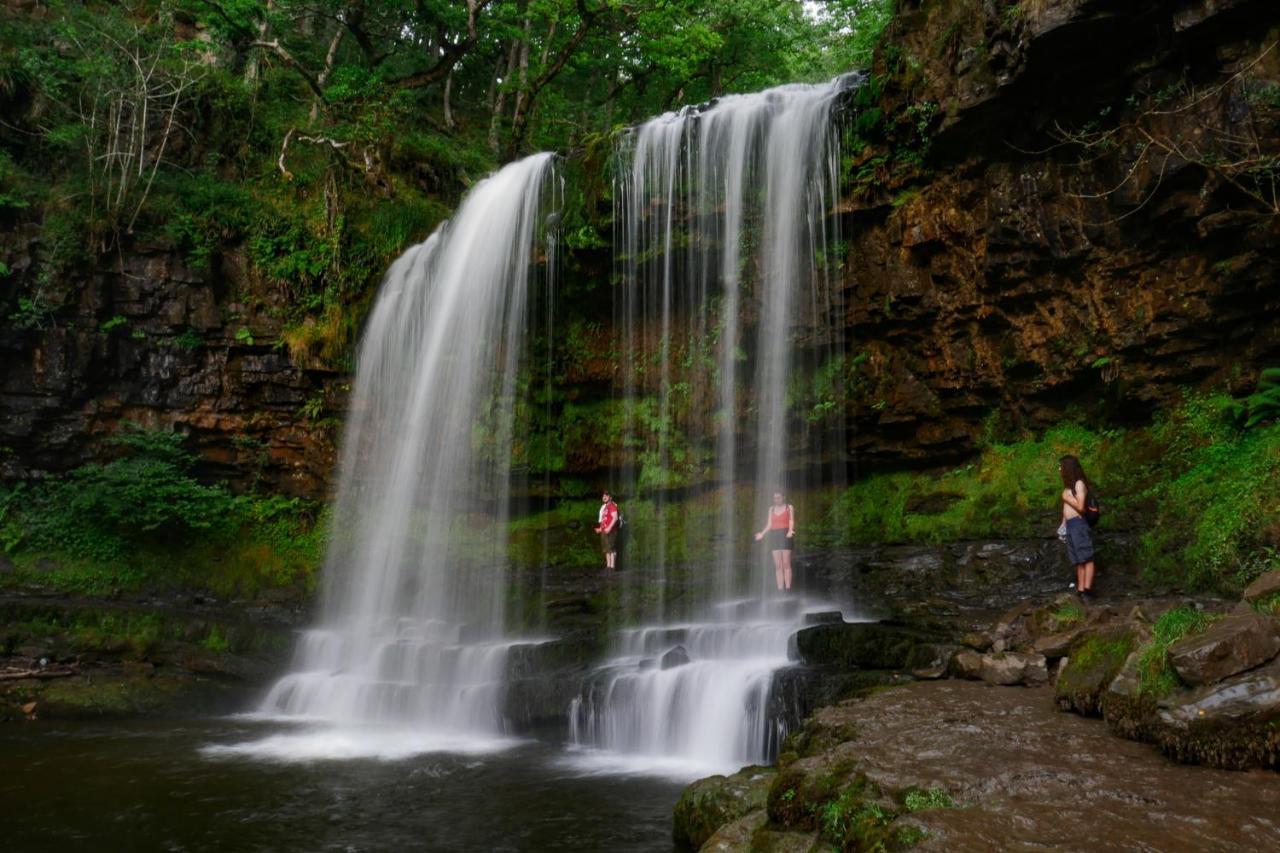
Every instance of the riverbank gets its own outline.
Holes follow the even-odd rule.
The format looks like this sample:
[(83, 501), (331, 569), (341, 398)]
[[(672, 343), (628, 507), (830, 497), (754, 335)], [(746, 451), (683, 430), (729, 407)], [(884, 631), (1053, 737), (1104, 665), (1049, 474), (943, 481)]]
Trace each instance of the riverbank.
[[(1176, 765), (1149, 746), (1115, 738), (1102, 722), (1056, 712), (1050, 687), (1005, 689), (971, 681), (916, 682), (818, 711), (792, 742), (797, 749), (775, 768), (746, 768), (734, 782), (718, 776), (688, 788), (676, 809), (676, 838), (710, 851), (775, 851), (903, 849), (966, 851), (1050, 849), (1098, 850), (1173, 849), (1218, 850), (1273, 849), (1280, 844), (1280, 827), (1270, 817), (1280, 793), (1280, 775), (1266, 771), (1243, 773)], [(751, 793), (739, 800), (746, 809), (706, 834), (706, 815), (718, 806), (721, 818), (735, 813), (724, 805), (734, 783)]]
[(776, 767), (748, 767), (729, 777), (710, 777), (688, 786), (675, 809), (675, 839), (683, 848), (709, 850), (907, 849), (985, 850), (1042, 847), (1074, 849), (1268, 849), (1280, 842), (1280, 828), (1265, 816), (1280, 791), (1280, 642), (1280, 572), (1269, 572), (1247, 587), (1241, 599), (1115, 596), (1102, 605), (1081, 605), (1073, 595), (1044, 596), (1022, 602), (976, 630), (950, 635), (933, 623), (831, 623), (804, 629), (795, 638), (802, 661), (834, 682), (843, 681), (851, 698), (814, 710), (784, 743)]
[(302, 613), (290, 603), (222, 602), (195, 594), (145, 595), (109, 599), (75, 596), (39, 588), (5, 591), (0, 601), (0, 720), (187, 717), (244, 710), (256, 690), (288, 659), (292, 627)]

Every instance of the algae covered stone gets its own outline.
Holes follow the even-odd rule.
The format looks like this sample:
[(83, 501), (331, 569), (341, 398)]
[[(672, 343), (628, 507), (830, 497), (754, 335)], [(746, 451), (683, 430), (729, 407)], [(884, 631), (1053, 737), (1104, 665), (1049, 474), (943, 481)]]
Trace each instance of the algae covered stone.
[(770, 785), (777, 774), (775, 768), (751, 765), (729, 776), (717, 775), (695, 781), (683, 791), (674, 809), (674, 839), (679, 846), (688, 849), (698, 849), (723, 827), (751, 813), (764, 810)]
[(1073, 645), (1070, 656), (1063, 663), (1055, 689), (1055, 700), (1061, 710), (1073, 710), (1085, 715), (1095, 715), (1100, 712), (1102, 696), (1119, 673), (1133, 649), (1134, 639), (1130, 632), (1090, 634), (1082, 637)]

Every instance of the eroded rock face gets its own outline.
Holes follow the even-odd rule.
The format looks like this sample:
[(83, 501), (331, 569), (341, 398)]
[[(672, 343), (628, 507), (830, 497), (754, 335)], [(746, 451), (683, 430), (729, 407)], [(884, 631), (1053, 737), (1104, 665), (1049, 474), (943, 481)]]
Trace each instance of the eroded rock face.
[[(177, 250), (161, 244), (135, 245), (82, 274), (52, 282), (43, 293), (58, 310), (47, 321), (25, 327), (11, 321), (8, 301), (0, 301), (0, 438), (10, 452), (0, 455), (0, 479), (26, 478), (61, 472), (85, 462), (112, 457), (107, 441), (126, 420), (155, 428), (176, 429), (188, 435), (187, 447), (200, 456), (202, 473), (225, 477), (242, 486), (258, 484), (286, 493), (323, 497), (334, 458), (335, 419), (345, 406), (339, 374), (318, 364), (299, 368), (274, 345), (279, 335), (278, 297), (266, 292), (254, 295), (241, 258), (232, 252), (208, 270), (196, 270)], [(15, 287), (38, 274), (40, 262), (39, 230), (29, 229), (0, 238), (0, 249), (14, 269)]]
[(1181, 679), (1192, 686), (1211, 684), (1260, 665), (1280, 653), (1280, 619), (1256, 613), (1247, 612), (1233, 614), (1215, 622), (1203, 633), (1176, 643), (1169, 648), (1169, 660)]

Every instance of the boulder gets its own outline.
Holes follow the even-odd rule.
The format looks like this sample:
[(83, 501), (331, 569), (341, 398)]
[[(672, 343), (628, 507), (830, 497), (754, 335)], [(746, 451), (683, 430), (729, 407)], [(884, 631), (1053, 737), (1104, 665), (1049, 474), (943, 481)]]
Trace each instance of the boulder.
[(1025, 623), (1027, 618), (1034, 610), (1033, 603), (1029, 600), (1025, 600), (1014, 606), (998, 619), (994, 632), (995, 641), (1004, 640), (1013, 643), (1025, 638)]
[(1280, 767), (1280, 660), (1265, 667), (1233, 677), (1221, 682), (1176, 694), (1161, 701), (1155, 738), (1163, 750), (1181, 761), (1202, 763), (1230, 769), (1246, 769), (1254, 767)]
[(1251, 583), (1245, 590), (1243, 594), (1243, 600), (1250, 603), (1262, 601), (1280, 593), (1280, 570), (1274, 570), (1265, 573)]
[(972, 680), (980, 680), (983, 666), (983, 656), (977, 652), (969, 649), (963, 649), (952, 657), (950, 670), (955, 677)]
[(684, 789), (674, 809), (673, 837), (677, 845), (685, 849), (695, 850), (701, 847), (721, 828), (753, 812), (763, 812), (771, 783), (778, 773), (774, 768), (759, 766), (748, 766), (729, 776), (717, 775), (696, 781)]
[(822, 611), (818, 612), (809, 612), (804, 615), (804, 625), (815, 625), (822, 624), (839, 623), (843, 622), (843, 614), (839, 611)]
[(862, 749), (855, 740), (835, 744), (831, 749), (798, 759), (781, 768), (771, 782), (767, 799), (768, 815), (772, 824), (810, 833), (819, 828), (819, 818), (824, 808), (860, 779), (858, 771)]
[(1058, 633), (1048, 635), (1037, 638), (1033, 645), (1034, 652), (1047, 658), (1062, 658), (1068, 654), (1072, 645), (1085, 629), (1077, 628)]
[(940, 644), (934, 645), (922, 644), (915, 647), (908, 662), (912, 676), (921, 679), (938, 679), (946, 675), (953, 657), (958, 649), (952, 645)]
[(1119, 672), (1099, 699), (1102, 714), (1109, 727), (1117, 734), (1128, 739), (1147, 741), (1152, 739), (1157, 704), (1151, 694), (1142, 692), (1140, 688), (1141, 678), (1139, 663), (1142, 653), (1140, 649), (1132, 652), (1126, 659)]
[(796, 634), (796, 647), (801, 659), (807, 664), (842, 669), (908, 669), (914, 648), (921, 644), (932, 644), (934, 637), (902, 625), (884, 622), (864, 622), (860, 623), (830, 623), (804, 628)]
[(1280, 653), (1280, 619), (1257, 613), (1242, 613), (1230, 615), (1214, 623), (1204, 633), (1178, 641), (1169, 648), (1169, 661), (1181, 679), (1192, 686), (1211, 684), (1258, 666)]
[(1102, 696), (1117, 676), (1134, 648), (1134, 635), (1128, 631), (1118, 631), (1113, 628), (1106, 631), (1081, 635), (1072, 647), (1069, 658), (1064, 660), (1055, 687), (1055, 701), (1061, 710), (1073, 710), (1086, 716), (1100, 713)]
[(1049, 681), (1046, 661), (1043, 655), (1011, 652), (984, 654), (981, 659), (980, 678), (987, 683), (1004, 686), (1010, 686), (1022, 684), (1041, 684)]
[(686, 649), (682, 646), (676, 646), (664, 654), (661, 658), (660, 663), (660, 669), (665, 670), (670, 669), (687, 664), (691, 661)]
[(699, 848), (702, 853), (733, 853), (751, 851), (754, 834), (768, 823), (768, 812), (761, 808), (723, 826)]

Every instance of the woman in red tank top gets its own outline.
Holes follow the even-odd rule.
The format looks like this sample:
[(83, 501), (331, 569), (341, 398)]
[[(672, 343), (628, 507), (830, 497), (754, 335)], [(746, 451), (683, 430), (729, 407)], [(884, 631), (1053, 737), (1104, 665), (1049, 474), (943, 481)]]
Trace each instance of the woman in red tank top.
[(759, 541), (767, 537), (767, 546), (772, 553), (778, 590), (790, 590), (792, 585), (791, 553), (795, 532), (795, 512), (793, 506), (785, 502), (784, 494), (776, 491), (773, 496), (773, 503), (769, 509), (765, 527), (755, 534), (755, 540)]

